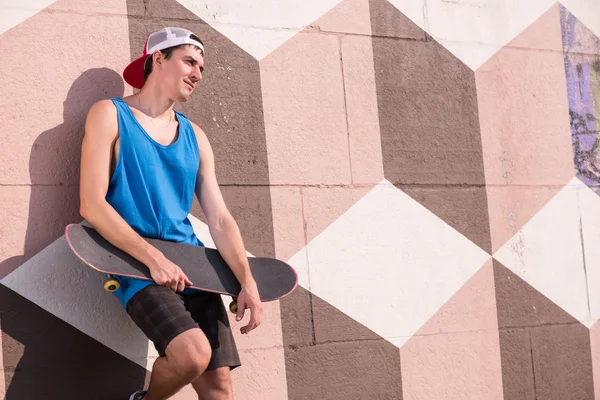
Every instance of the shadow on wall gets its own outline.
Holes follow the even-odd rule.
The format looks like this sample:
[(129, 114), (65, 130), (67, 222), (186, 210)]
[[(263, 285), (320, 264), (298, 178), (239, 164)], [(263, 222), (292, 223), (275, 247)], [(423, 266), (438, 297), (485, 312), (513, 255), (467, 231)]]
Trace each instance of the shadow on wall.
[(2, 341), (6, 387), (6, 400), (43, 399), (50, 400), (83, 399), (93, 400), (126, 399), (130, 394), (146, 385), (148, 376), (147, 371), (143, 368), (32, 303), (6, 287), (0, 285), (0, 312), (2, 316)]
[[(0, 317), (2, 321), (2, 347), (6, 379), (6, 400), (41, 398), (52, 399), (81, 398), (124, 398), (144, 385), (146, 371), (10, 289), (0, 284)], [(90, 106), (100, 99), (123, 96), (124, 86), (121, 76), (109, 68), (89, 69), (74, 81), (64, 102), (64, 123), (40, 134), (31, 149), (29, 166), (32, 183), (24, 251), (23, 255), (11, 258), (0, 264), (0, 277), (4, 277), (64, 234), (65, 224), (82, 221), (79, 212), (79, 181), (80, 147), (84, 132), (85, 119)]]
[(89, 109), (96, 101), (111, 97), (122, 97), (124, 92), (123, 80), (118, 73), (107, 68), (95, 68), (86, 71), (74, 81), (63, 104), (63, 123), (41, 134), (34, 143), (31, 149), (29, 164), (31, 187), (27, 227), (23, 255), (9, 258), (0, 263), (0, 280), (63, 234), (67, 223), (80, 222), (82, 218), (79, 213), (79, 183), (80, 149), (84, 131), (85, 118)]

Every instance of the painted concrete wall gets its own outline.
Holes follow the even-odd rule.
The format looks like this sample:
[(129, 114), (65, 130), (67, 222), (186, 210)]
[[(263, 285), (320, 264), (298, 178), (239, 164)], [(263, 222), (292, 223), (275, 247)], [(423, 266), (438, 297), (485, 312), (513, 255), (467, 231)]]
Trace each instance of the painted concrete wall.
[[(244, 366), (233, 372), (236, 399), (337, 399), (472, 400), (600, 399), (600, 72), (600, 3), (595, 0), (303, 0), (263, 0), (259, 2), (228, 0), (26, 0), (0, 2), (0, 109), (2, 114), (0, 156), (0, 391), (8, 400), (49, 399), (123, 399), (146, 383), (157, 353), (111, 296), (101, 290), (102, 277), (81, 267), (69, 252), (62, 234), (65, 224), (78, 221), (79, 150), (86, 111), (96, 100), (133, 93), (119, 75), (128, 61), (140, 54), (147, 33), (172, 24), (195, 30), (207, 44), (205, 79), (192, 101), (177, 107), (206, 130), (215, 150), (218, 178), (227, 202), (241, 228), (249, 253), (286, 259), (299, 271), (301, 286), (290, 298), (266, 305), (264, 325), (248, 337), (239, 335), (240, 324), (232, 321)], [(198, 234), (209, 246), (211, 242), (197, 205), (191, 213)], [(195, 399), (188, 387), (176, 399)]]

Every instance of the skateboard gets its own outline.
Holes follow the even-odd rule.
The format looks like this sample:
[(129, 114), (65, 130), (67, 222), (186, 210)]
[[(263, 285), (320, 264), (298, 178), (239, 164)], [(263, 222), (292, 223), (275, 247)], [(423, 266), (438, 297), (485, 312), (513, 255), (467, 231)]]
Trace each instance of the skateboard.
[[(231, 296), (233, 300), (228, 307), (232, 313), (237, 313), (237, 298), (241, 287), (235, 276), (217, 249), (210, 248), (152, 238), (143, 238), (150, 244), (162, 252), (166, 258), (179, 266), (193, 284), (193, 289)], [(104, 239), (94, 228), (79, 224), (68, 224), (65, 229), (66, 241), (75, 255), (84, 265), (109, 276), (104, 283), (104, 290), (111, 292), (118, 290), (120, 285), (116, 275), (153, 281), (149, 270), (144, 264)], [(289, 295), (296, 287), (298, 283), (297, 272), (285, 262), (273, 258), (257, 257), (248, 257), (250, 268), (257, 285), (261, 301), (266, 302), (277, 300)]]

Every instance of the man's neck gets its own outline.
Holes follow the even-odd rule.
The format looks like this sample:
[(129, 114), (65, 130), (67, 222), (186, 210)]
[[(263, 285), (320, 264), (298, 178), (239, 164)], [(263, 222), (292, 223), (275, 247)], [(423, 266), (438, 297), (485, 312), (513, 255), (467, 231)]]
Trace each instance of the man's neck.
[(137, 95), (137, 104), (133, 103), (144, 113), (153, 118), (159, 118), (170, 113), (174, 106), (175, 102), (166, 96), (160, 91), (158, 87), (144, 86), (141, 91)]

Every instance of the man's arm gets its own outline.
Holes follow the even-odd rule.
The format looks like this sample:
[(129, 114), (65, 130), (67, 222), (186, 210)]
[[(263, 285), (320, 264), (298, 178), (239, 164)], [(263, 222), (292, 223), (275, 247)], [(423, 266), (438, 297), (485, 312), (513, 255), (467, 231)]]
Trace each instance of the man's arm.
[(179, 268), (171, 262), (158, 250), (138, 235), (105, 199), (107, 193), (110, 177), (110, 168), (113, 150), (118, 133), (118, 126), (116, 109), (110, 100), (103, 100), (94, 104), (91, 108), (86, 119), (85, 130), (81, 151), (80, 180), (80, 213), (106, 240), (148, 266), (153, 278), (157, 284), (168, 286), (175, 290), (182, 290), (191, 283)]
[(237, 224), (227, 208), (223, 199), (216, 177), (213, 151), (207, 137), (200, 127), (193, 123), (201, 156), (201, 162), (198, 172), (195, 191), (206, 218), (211, 236), (220, 254), (229, 266), (241, 285), (242, 289), (238, 297), (238, 312), (236, 318), (239, 322), (243, 317), (245, 309), (249, 307), (251, 316), (248, 324), (241, 329), (241, 333), (248, 333), (260, 324), (262, 316), (262, 307), (256, 283), (251, 273), (242, 238)]

